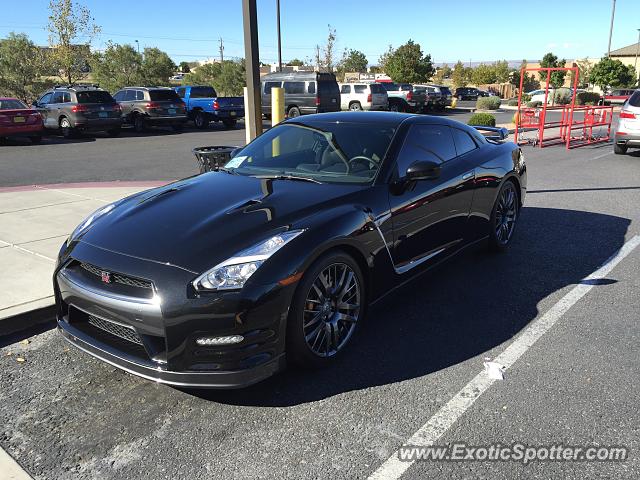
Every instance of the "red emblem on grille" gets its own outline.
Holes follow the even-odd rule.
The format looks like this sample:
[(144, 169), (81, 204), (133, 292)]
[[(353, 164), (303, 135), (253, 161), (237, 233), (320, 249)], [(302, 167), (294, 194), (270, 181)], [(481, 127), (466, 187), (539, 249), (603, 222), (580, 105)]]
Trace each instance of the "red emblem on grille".
[(102, 282), (107, 283), (111, 283), (112, 281), (111, 272), (101, 271), (101, 278)]

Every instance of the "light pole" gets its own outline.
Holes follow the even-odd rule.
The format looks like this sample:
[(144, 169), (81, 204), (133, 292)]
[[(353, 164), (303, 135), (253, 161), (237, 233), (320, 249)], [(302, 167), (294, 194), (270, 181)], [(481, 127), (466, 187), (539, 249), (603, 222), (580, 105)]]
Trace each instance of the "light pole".
[(140, 52), (139, 41), (137, 39), (135, 40), (134, 40), (137, 46), (137, 51), (139, 55)]
[(280, 18), (280, 0), (276, 0), (277, 18), (277, 33), (278, 55), (278, 71), (281, 72), (282, 70), (282, 62), (281, 45), (281, 41)]
[(611, 43), (612, 39), (612, 35), (614, 23), (615, 12), (616, 0), (613, 0), (612, 12), (611, 16), (610, 31), (609, 36), (608, 49), (607, 58), (610, 58)]
[(247, 87), (245, 93), (245, 115), (246, 135), (247, 143), (255, 138), (262, 133), (262, 114), (260, 84), (258, 30), (256, 0), (242, 0), (243, 16), (244, 45), (245, 51), (245, 63)]

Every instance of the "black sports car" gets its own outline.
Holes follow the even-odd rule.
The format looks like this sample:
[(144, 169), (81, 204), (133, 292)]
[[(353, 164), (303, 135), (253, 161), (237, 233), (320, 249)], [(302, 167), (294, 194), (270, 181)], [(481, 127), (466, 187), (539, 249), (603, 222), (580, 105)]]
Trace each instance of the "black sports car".
[(393, 113), (345, 112), (298, 117), (277, 125), (237, 152), (222, 169), (133, 195), (98, 210), (79, 225), (61, 249), (54, 279), (59, 331), (74, 345), (102, 360), (134, 374), (170, 385), (197, 387), (242, 387), (270, 376), (289, 363), (315, 367), (329, 363), (347, 347), (371, 304), (408, 280), (472, 244), (485, 240), (495, 250), (504, 250), (510, 243), (526, 191), (526, 168), (521, 151), (515, 144), (501, 142), (506, 132), (491, 128), (487, 137), (476, 129), (444, 118)]

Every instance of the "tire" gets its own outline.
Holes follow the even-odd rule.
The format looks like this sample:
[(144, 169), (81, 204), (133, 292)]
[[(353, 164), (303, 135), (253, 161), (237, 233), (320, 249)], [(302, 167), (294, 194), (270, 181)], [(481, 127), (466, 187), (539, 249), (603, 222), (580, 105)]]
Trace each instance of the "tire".
[(42, 137), (41, 135), (38, 135), (34, 136), (30, 136), (29, 138), (32, 144), (40, 144), (42, 141)]
[(197, 111), (194, 118), (194, 123), (197, 129), (204, 129), (208, 128), (210, 122), (207, 116), (204, 112), (200, 111)]
[(362, 111), (363, 109), (360, 103), (361, 102), (352, 102), (349, 106), (349, 110), (354, 111)]
[(302, 114), (301, 113), (298, 107), (294, 106), (292, 107), (290, 107), (287, 113), (287, 117), (290, 118), (295, 118), (300, 116)]
[[(287, 357), (290, 362), (303, 368), (314, 368), (326, 366), (334, 361), (348, 346), (366, 313), (366, 295), (364, 279), (359, 266), (352, 257), (341, 251), (332, 251), (320, 257), (307, 269), (294, 295), (287, 323)], [(340, 304), (348, 307), (338, 308)], [(329, 288), (325, 289), (325, 282)]]
[(121, 132), (121, 128), (119, 127), (117, 128), (111, 129), (107, 131), (107, 135), (110, 137), (115, 137), (119, 136)]
[(177, 125), (172, 125), (172, 130), (175, 132), (182, 132), (184, 129), (184, 124), (175, 124)]
[(513, 181), (507, 180), (500, 189), (490, 217), (489, 248), (491, 251), (500, 252), (505, 251), (511, 243), (519, 215), (519, 197), (516, 186)]
[(142, 114), (138, 114), (133, 117), (133, 122), (134, 130), (138, 133), (144, 133), (147, 129), (146, 121), (144, 115)]
[(627, 146), (625, 145), (620, 145), (616, 143), (614, 143), (614, 153), (620, 155), (626, 154), (627, 152)]
[(224, 126), (228, 129), (231, 129), (235, 127), (237, 123), (237, 120), (235, 119), (223, 119), (222, 122)]
[(71, 125), (70, 120), (66, 117), (62, 117), (59, 122), (59, 126), (62, 133), (62, 135), (65, 139), (74, 138), (76, 135), (76, 131)]

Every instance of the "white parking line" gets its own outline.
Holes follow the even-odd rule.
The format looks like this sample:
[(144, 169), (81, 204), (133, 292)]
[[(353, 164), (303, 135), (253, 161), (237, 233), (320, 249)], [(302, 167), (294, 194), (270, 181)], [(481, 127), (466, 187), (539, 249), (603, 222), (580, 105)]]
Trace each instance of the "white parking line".
[(0, 477), (4, 480), (32, 480), (32, 477), (25, 471), (20, 466), (12, 457), (1, 448), (0, 449)]
[[(575, 304), (594, 287), (593, 280), (602, 279), (612, 271), (614, 267), (635, 249), (640, 243), (640, 235), (636, 235), (628, 241), (597, 270), (585, 278), (575, 286), (541, 317), (530, 325), (497, 357), (492, 361), (504, 365), (507, 370), (532, 346)], [(466, 385), (425, 424), (406, 441), (404, 445), (419, 446), (429, 446), (434, 444), (496, 380), (488, 377), (484, 369)], [(369, 480), (386, 480), (397, 479), (415, 462), (399, 460), (397, 451), (388, 459), (370, 476)]]

